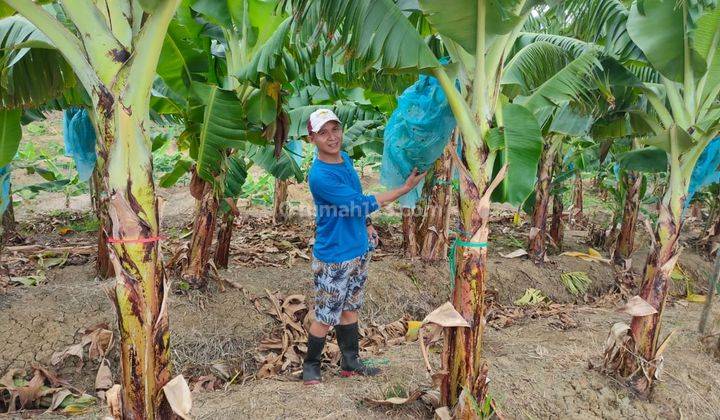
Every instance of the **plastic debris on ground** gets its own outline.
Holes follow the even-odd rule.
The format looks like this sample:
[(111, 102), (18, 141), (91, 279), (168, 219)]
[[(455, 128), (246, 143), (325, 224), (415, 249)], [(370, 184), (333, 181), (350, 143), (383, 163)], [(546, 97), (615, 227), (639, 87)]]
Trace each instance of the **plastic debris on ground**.
[(79, 180), (84, 181), (89, 180), (92, 175), (96, 161), (96, 132), (87, 110), (83, 108), (72, 107), (64, 111), (63, 119), (65, 155), (72, 157), (76, 165)]
[[(384, 131), (384, 146), (380, 180), (385, 187), (392, 189), (402, 186), (415, 167), (421, 172), (428, 170), (441, 155), (450, 138), (452, 131), (457, 125), (445, 94), (436, 78), (422, 74), (418, 81), (404, 91), (398, 99), (398, 105), (388, 121)], [(399, 199), (402, 208), (415, 208), (420, 197), (423, 186), (422, 181), (416, 188)]]

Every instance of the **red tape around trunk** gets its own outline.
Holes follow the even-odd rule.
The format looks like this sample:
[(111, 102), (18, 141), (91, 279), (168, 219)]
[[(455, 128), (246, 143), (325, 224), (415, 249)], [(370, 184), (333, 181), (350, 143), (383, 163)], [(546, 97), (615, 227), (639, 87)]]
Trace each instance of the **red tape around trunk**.
[(139, 238), (135, 239), (115, 238), (108, 238), (107, 242), (112, 244), (115, 243), (146, 243), (157, 242), (166, 238), (159, 236), (153, 236), (155, 237)]

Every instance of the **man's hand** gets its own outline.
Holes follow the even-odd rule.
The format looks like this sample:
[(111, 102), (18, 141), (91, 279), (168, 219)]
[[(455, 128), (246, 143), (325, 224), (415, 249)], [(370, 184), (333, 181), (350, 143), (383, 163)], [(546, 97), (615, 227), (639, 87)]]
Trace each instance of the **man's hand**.
[(418, 185), (421, 180), (426, 176), (426, 172), (418, 173), (417, 169), (415, 168), (402, 186), (393, 190), (381, 193), (375, 195), (377, 202), (381, 206), (391, 203), (409, 192)]
[(379, 236), (376, 230), (373, 225), (368, 225), (367, 228), (367, 232), (369, 240), (371, 246), (371, 250), (372, 250), (376, 249), (379, 244)]
[(403, 188), (406, 192), (410, 191), (418, 185), (420, 181), (424, 179), (426, 175), (426, 172), (418, 173), (417, 167), (416, 169), (415, 167), (405, 182)]

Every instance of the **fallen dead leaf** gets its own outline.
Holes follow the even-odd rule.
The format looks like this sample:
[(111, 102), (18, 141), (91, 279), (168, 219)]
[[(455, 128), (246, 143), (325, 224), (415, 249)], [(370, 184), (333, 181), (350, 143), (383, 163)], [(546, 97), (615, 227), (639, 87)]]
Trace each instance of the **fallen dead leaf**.
[(96, 391), (102, 391), (110, 389), (113, 385), (112, 374), (107, 362), (108, 361), (103, 360), (98, 370), (96, 376), (95, 383), (95, 387)]
[(626, 304), (617, 309), (619, 313), (620, 312), (633, 316), (645, 316), (654, 314), (658, 313), (656, 309), (639, 296), (635, 296), (630, 298)]
[(56, 410), (63, 402), (68, 396), (72, 395), (72, 392), (66, 389), (62, 389), (53, 395), (53, 398), (50, 406), (46, 412), (50, 412)]
[(44, 384), (45, 378), (42, 373), (36, 370), (32, 378), (27, 385), (15, 387), (14, 392), (18, 394), (20, 405), (20, 409), (29, 408), (31, 407), (31, 403), (35, 403), (41, 395), (41, 388)]
[(77, 369), (80, 370), (84, 363), (84, 350), (85, 346), (89, 346), (88, 351), (88, 358), (93, 359), (104, 358), (107, 354), (113, 343), (113, 332), (109, 330), (107, 323), (102, 323), (82, 330), (83, 336), (80, 343), (74, 344), (61, 351), (53, 353), (51, 360), (52, 365), (55, 366), (61, 363), (68, 357), (77, 357), (80, 361)]
[(446, 406), (442, 406), (444, 407), (437, 408), (435, 411), (436, 417), (440, 420), (451, 420), (452, 418), (449, 408)]
[(409, 403), (417, 400), (426, 392), (422, 390), (416, 390), (411, 393), (406, 398), (398, 397), (393, 397), (383, 400), (366, 398), (365, 401), (371, 404), (376, 405), (390, 406), (397, 405), (401, 405)]
[(114, 419), (118, 420), (122, 419), (122, 385), (116, 384), (106, 391), (106, 401), (110, 414)]
[(596, 262), (602, 262), (610, 264), (611, 260), (602, 257), (602, 256), (599, 252), (592, 248), (588, 248), (588, 252), (586, 253), (574, 251), (563, 252), (561, 255), (574, 257), (579, 258), (585, 261)]
[(64, 402), (66, 404), (62, 412), (67, 415), (75, 415), (87, 413), (91, 407), (97, 404), (97, 398), (88, 394), (83, 394), (79, 396), (72, 395), (66, 398)]
[(68, 347), (64, 350), (59, 352), (55, 352), (51, 357), (51, 363), (54, 367), (62, 362), (67, 358), (71, 356), (76, 357), (80, 360), (78, 370), (82, 368), (84, 362), (83, 353), (83, 349), (84, 345), (82, 343), (78, 343)]
[(527, 251), (524, 249), (520, 248), (507, 254), (499, 254), (503, 257), (506, 258), (510, 258), (510, 259), (528, 255)]
[(89, 358), (94, 359), (101, 357), (105, 357), (109, 348), (111, 347), (113, 340), (113, 332), (104, 328), (99, 328), (94, 330), (85, 336), (82, 341), (83, 346), (89, 344), (88, 354)]
[(82, 394), (81, 390), (73, 386), (66, 380), (59, 377), (55, 372), (48, 368), (38, 363), (33, 362), (31, 365), (34, 370), (40, 370), (49, 382), (51, 387), (62, 388), (66, 388), (77, 394)]
[(221, 380), (214, 375), (210, 374), (208, 375), (200, 376), (194, 384), (192, 392), (197, 393), (205, 391), (213, 391), (221, 387)]
[[(33, 377), (27, 380), (23, 369), (10, 369), (0, 380), (1, 389), (3, 396), (3, 404), (9, 412), (26, 409), (27, 410), (46, 408), (51, 411), (63, 406), (65, 413), (70, 406), (80, 409), (80, 403), (84, 409), (96, 402), (96, 398), (85, 394), (77, 395), (73, 394), (74, 387), (69, 386), (65, 387), (66, 381), (61, 379), (49, 369), (33, 362)], [(9, 393), (9, 398), (4, 396)]]
[[(280, 293), (265, 290), (265, 296), (258, 297), (244, 291), (245, 297), (254, 304), (259, 313), (269, 315), (280, 325), (260, 340), (257, 348), (261, 354), (256, 357), (260, 366), (256, 374), (257, 379), (271, 377), (286, 371), (294, 371), (301, 366), (303, 357), (307, 350), (307, 332), (313, 317), (313, 312), (306, 302), (306, 296), (298, 294), (284, 296)], [(407, 329), (407, 321), (403, 319), (384, 325), (369, 325), (360, 329), (360, 349), (365, 352), (375, 352), (386, 346), (398, 344), (404, 342)], [(331, 332), (328, 338), (323, 354), (324, 360), (329, 363), (337, 363), (340, 359), (340, 352)], [(264, 301), (268, 301), (268, 305), (260, 305)]]
[(190, 389), (183, 375), (178, 375), (169, 381), (163, 388), (164, 394), (174, 413), (186, 420), (190, 420), (190, 413), (192, 406), (192, 399)]
[(466, 320), (458, 313), (450, 302), (446, 302), (426, 316), (427, 317), (423, 320), (423, 324), (432, 323), (440, 325), (444, 327), (470, 327)]
[(226, 364), (217, 362), (218, 363), (213, 363), (211, 367), (212, 367), (213, 371), (217, 373), (223, 380), (229, 380), (231, 376), (229, 369), (229, 368)]

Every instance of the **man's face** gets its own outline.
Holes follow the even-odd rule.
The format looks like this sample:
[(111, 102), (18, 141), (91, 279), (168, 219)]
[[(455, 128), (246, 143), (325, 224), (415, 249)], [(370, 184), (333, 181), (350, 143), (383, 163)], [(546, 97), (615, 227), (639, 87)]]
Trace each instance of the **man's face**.
[(310, 135), (312, 142), (318, 147), (319, 151), (329, 155), (335, 155), (339, 153), (342, 147), (343, 131), (341, 125), (336, 121), (329, 121), (322, 126), (318, 132), (312, 133)]

